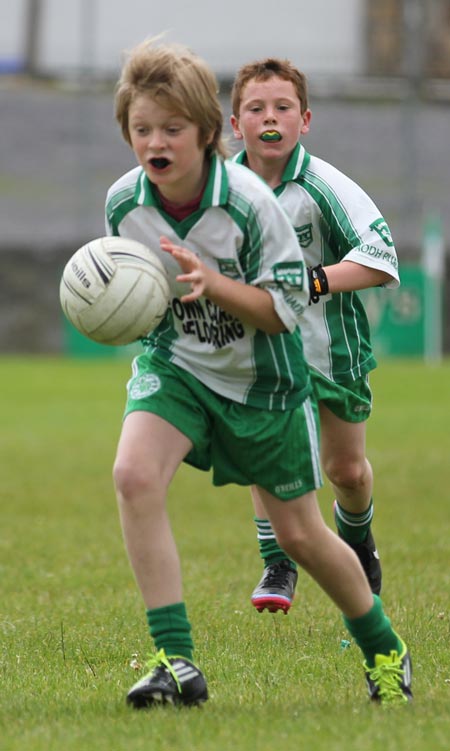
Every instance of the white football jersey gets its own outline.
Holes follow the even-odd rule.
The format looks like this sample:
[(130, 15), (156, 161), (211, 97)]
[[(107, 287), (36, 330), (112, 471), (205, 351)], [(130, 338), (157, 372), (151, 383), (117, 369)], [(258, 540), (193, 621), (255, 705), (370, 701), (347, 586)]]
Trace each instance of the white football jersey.
[[(346, 260), (387, 272), (392, 277), (386, 287), (395, 288), (399, 283), (397, 255), (388, 225), (371, 199), (356, 183), (328, 163), (307, 153), (299, 142), (286, 167), (281, 184), (273, 191), (295, 229), (307, 266), (330, 265)], [(371, 346), (368, 319), (357, 291), (324, 296), (305, 309), (301, 322), (301, 328), (305, 354), (310, 365), (329, 379), (341, 383), (361, 377), (376, 366)], [(245, 150), (231, 158), (236, 163), (245, 163)]]
[[(106, 233), (132, 238), (146, 245), (159, 255), (168, 273), (172, 296), (170, 308), (159, 327), (148, 338), (148, 346), (159, 355), (190, 372), (211, 389), (233, 400), (260, 408), (284, 410), (300, 404), (310, 392), (310, 379), (304, 358), (299, 327), (301, 316), (309, 300), (309, 285), (302, 251), (290, 221), (271, 191), (259, 177), (243, 166), (213, 157), (200, 209), (181, 221), (171, 218), (162, 208), (157, 191), (140, 167), (131, 170), (112, 185), (106, 199)], [(267, 335), (227, 313), (204, 296), (191, 303), (182, 303), (180, 299), (186, 292), (186, 285), (175, 280), (181, 271), (177, 261), (159, 248), (160, 235), (197, 253), (205, 264), (223, 274), (243, 283), (243, 295), (248, 284), (268, 289), (273, 299), (275, 309), (288, 332), (278, 335)]]

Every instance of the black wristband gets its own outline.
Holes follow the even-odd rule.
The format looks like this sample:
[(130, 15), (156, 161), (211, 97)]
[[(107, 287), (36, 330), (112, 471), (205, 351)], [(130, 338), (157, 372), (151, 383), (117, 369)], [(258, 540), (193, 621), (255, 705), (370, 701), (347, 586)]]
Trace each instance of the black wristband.
[(327, 277), (324, 269), (321, 264), (314, 267), (308, 267), (308, 273), (310, 292), (310, 303), (317, 303), (320, 296), (328, 294), (329, 288)]

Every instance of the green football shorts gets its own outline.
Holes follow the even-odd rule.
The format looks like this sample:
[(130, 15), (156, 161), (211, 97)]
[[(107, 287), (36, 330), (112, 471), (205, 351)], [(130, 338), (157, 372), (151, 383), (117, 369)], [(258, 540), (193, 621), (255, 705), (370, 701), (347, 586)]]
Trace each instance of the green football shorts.
[(372, 407), (372, 394), (367, 375), (353, 381), (342, 384), (336, 383), (321, 375), (318, 371), (311, 369), (310, 373), (315, 397), (318, 402), (322, 402), (331, 412), (344, 421), (353, 423), (362, 422), (368, 419), (371, 413)]
[(169, 362), (146, 353), (134, 358), (132, 376), (127, 386), (128, 396), (124, 416), (134, 411), (146, 411), (156, 414), (173, 425), (191, 441), (192, 449), (185, 458), (186, 462), (204, 471), (213, 470), (213, 484), (218, 486), (233, 483), (246, 486), (257, 484), (284, 501), (295, 498), (321, 486), (322, 482), (320, 468), (317, 407), (310, 397), (300, 406), (290, 411), (266, 411), (232, 401), (214, 392), (185, 370)]

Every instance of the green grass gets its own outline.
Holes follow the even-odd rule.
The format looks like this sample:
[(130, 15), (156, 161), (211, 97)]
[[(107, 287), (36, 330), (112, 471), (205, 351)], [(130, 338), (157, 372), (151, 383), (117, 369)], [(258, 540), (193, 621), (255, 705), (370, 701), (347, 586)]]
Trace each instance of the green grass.
[[(397, 629), (407, 640), (413, 653), (415, 704), (390, 711), (367, 704), (359, 650), (354, 645), (342, 652), (340, 642), (347, 636), (336, 608), (304, 574), (300, 576), (297, 599), (288, 617), (255, 613), (248, 598), (261, 573), (248, 490), (239, 487), (213, 488), (207, 475), (182, 466), (170, 491), (169, 506), (183, 562), (185, 595), (194, 631), (197, 660), (207, 676), (211, 699), (202, 709), (134, 712), (125, 707), (124, 696), (137, 675), (130, 665), (134, 655), (142, 661), (150, 648), (143, 609), (123, 548), (111, 477), (111, 468), (120, 427), (129, 363), (123, 359), (72, 361), (54, 358), (1, 358), (0, 363), (1, 412), (0, 453), (2, 507), (0, 541), (0, 748), (4, 751), (119, 751), (243, 751), (248, 749), (298, 751), (424, 751), (450, 748), (450, 524), (449, 501), (450, 473), (450, 362), (432, 368), (413, 361), (385, 361), (372, 376), (375, 404), (368, 431), (368, 452), (375, 470), (376, 536), (384, 567), (384, 604)], [(324, 515), (331, 524), (331, 493), (326, 486), (319, 492)]]

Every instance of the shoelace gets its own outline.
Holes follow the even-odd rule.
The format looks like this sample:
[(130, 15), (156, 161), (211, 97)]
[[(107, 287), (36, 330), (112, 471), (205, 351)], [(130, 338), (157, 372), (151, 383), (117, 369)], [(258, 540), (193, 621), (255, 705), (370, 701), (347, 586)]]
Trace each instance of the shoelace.
[(267, 573), (266, 580), (268, 584), (280, 587), (284, 585), (288, 582), (288, 575), (290, 571), (290, 568), (286, 568), (275, 564), (273, 564), (269, 569)]
[(151, 656), (146, 663), (146, 668), (148, 668), (149, 674), (159, 667), (163, 667), (167, 669), (174, 680), (177, 686), (178, 692), (181, 693), (181, 686), (177, 674), (169, 660), (166, 654), (164, 649), (160, 649), (157, 653)]
[(382, 703), (391, 703), (397, 701), (408, 702), (401, 689), (401, 683), (404, 672), (399, 663), (384, 663), (369, 670), (369, 677), (378, 687), (378, 693)]

